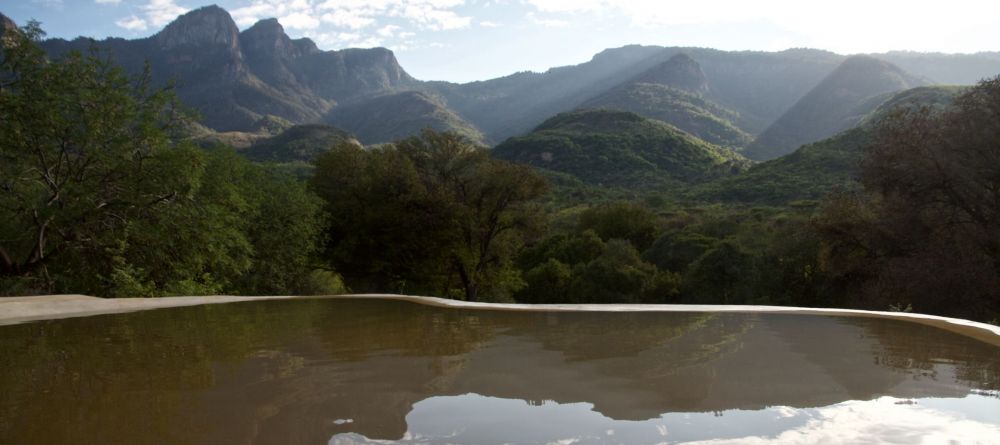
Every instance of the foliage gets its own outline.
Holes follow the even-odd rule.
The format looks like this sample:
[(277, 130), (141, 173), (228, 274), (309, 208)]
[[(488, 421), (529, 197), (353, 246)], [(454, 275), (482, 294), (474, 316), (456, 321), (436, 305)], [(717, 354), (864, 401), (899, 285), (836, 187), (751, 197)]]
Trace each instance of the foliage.
[(318, 158), (311, 188), (325, 199), (332, 216), (327, 257), (354, 290), (409, 292), (424, 292), (472, 300), (503, 300), (524, 284), (511, 262), (525, 239), (534, 235), (542, 225), (540, 208), (532, 202), (544, 193), (546, 182), (527, 167), (492, 159), (485, 150), (472, 145), (459, 135), (428, 130), (421, 135), (367, 151), (353, 145), (341, 145)]
[(819, 226), (824, 236), (828, 267), (848, 293), (857, 296), (859, 305), (879, 308), (912, 306), (916, 311), (983, 319), (1000, 312), (1000, 209), (1000, 84), (1000, 77), (982, 82), (957, 98), (953, 107), (943, 112), (927, 108), (902, 108), (879, 125), (874, 143), (861, 164), (862, 193), (836, 195), (827, 202)]
[(616, 239), (627, 240), (638, 249), (643, 250), (649, 247), (656, 238), (656, 234), (659, 228), (656, 215), (649, 209), (641, 205), (625, 202), (618, 202), (601, 205), (587, 210), (580, 215), (578, 224), (581, 231), (592, 230), (605, 241)]
[(27, 291), (92, 293), (107, 296), (155, 296), (177, 294), (247, 293), (297, 293), (299, 280), (310, 273), (323, 222), (320, 202), (292, 179), (273, 175), (228, 151), (205, 152), (170, 139), (173, 129), (186, 119), (169, 90), (151, 90), (148, 75), (132, 80), (97, 54), (70, 53), (60, 59), (48, 60), (35, 43), (41, 32), (32, 24), (3, 52), (0, 103), (0, 195), (0, 276), (4, 277), (4, 294)]

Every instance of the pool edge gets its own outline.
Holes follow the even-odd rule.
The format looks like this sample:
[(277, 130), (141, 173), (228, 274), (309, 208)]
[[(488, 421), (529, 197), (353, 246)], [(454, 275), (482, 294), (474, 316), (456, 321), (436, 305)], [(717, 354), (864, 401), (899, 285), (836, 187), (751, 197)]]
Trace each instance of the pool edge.
[(723, 305), (629, 304), (537, 304), (539, 305), (472, 302), (431, 297), (389, 294), (350, 294), (327, 296), (187, 296), (183, 297), (106, 299), (82, 295), (56, 295), (0, 298), (0, 326), (37, 321), (190, 306), (258, 301), (300, 299), (389, 299), (439, 307), (464, 309), (543, 312), (576, 311), (597, 312), (695, 312), (795, 314), (858, 317), (888, 318), (914, 322), (941, 328), (980, 340), (1000, 347), (1000, 326), (960, 319), (923, 314), (847, 309), (789, 307), (781, 306)]

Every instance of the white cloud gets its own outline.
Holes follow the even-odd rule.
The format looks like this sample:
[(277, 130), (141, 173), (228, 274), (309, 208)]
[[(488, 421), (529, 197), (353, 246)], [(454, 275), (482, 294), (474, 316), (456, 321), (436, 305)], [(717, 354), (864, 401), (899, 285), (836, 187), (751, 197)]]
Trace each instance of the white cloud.
[(134, 15), (120, 19), (115, 22), (116, 25), (127, 30), (134, 31), (145, 31), (148, 27), (146, 21)]
[(564, 20), (555, 19), (549, 18), (543, 18), (536, 16), (536, 14), (530, 11), (526, 16), (530, 22), (541, 26), (553, 28), (563, 27), (567, 27), (571, 24)]
[(95, 0), (96, 5), (97, 4), (108, 5), (116, 5), (121, 3), (121, 0)]
[(320, 20), (306, 13), (300, 12), (295, 12), (279, 18), (279, 23), (290, 29), (316, 29), (320, 24)]
[(961, 414), (924, 407), (898, 404), (899, 400), (887, 397), (868, 402), (852, 401), (817, 409), (815, 414), (801, 427), (783, 432), (774, 437), (754, 436), (693, 442), (685, 442), (689, 445), (734, 445), (738, 444), (777, 445), (829, 443), (873, 443), (873, 437), (887, 443), (906, 443), (918, 438), (920, 443), (979, 443), (990, 442), (1000, 437), (1000, 426), (964, 418)]
[(388, 38), (389, 37), (393, 37), (401, 28), (396, 25), (387, 25), (375, 31), (379, 36)]
[(250, 0), (245, 6), (229, 11), (239, 27), (245, 28), (262, 19), (276, 17), (285, 28), (300, 31), (300, 35), (314, 39), (321, 47), (378, 46), (386, 39), (402, 40), (414, 36), (413, 30), (439, 31), (466, 28), (472, 24), (474, 18), (461, 15), (453, 9), (465, 5), (465, 0)]
[(374, 17), (365, 16), (356, 11), (343, 10), (335, 12), (322, 14), (322, 20), (335, 26), (348, 28), (355, 30), (364, 28), (373, 25), (375, 21)]
[[(189, 9), (178, 5), (175, 0), (150, 0), (146, 3), (138, 8), (142, 10), (142, 17), (135, 14), (120, 19), (115, 22), (116, 25), (127, 30), (134, 31), (142, 31), (147, 30), (150, 26), (157, 27), (162, 27), (169, 23), (181, 15), (189, 11)], [(94, 0), (99, 4), (117, 4), (122, 0)]]
[(485, 20), (479, 22), (479, 26), (484, 27), (491, 28), (495, 28), (503, 26), (502, 24), (496, 22)]
[(367, 48), (381, 46), (383, 43), (381, 39), (372, 36), (368, 36), (355, 32), (333, 32), (329, 33), (322, 33), (312, 36), (320, 46)]
[(157, 27), (161, 27), (169, 23), (179, 16), (189, 11), (189, 9), (177, 5), (174, 0), (151, 0), (141, 8), (145, 13), (145, 20), (150, 24)]
[[(277, 18), (282, 25), (289, 27), (306, 26), (298, 29), (313, 29), (319, 26), (319, 14), (315, 13), (313, 5), (307, 0), (284, 1), (280, 0), (252, 0), (249, 5), (231, 10), (230, 13), (237, 25), (247, 27), (262, 19), (271, 18)], [(306, 20), (303, 16), (307, 17), (313, 20)]]
[[(463, 0), (327, 0), (317, 5), (317, 10), (328, 11), (324, 16), (324, 21), (355, 29), (371, 25), (381, 18), (400, 18), (422, 29), (433, 30), (447, 30), (469, 27), (473, 18), (460, 15), (452, 9), (465, 4)], [(343, 23), (338, 23), (334, 19)]]

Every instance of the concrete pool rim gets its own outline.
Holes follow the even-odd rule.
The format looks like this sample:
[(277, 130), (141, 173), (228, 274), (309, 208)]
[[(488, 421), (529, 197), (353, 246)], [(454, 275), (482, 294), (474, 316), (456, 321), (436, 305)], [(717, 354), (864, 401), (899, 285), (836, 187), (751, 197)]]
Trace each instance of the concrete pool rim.
[(37, 321), (200, 305), (276, 300), (335, 299), (383, 299), (404, 301), (438, 307), (463, 309), (544, 312), (696, 312), (725, 313), (792, 314), (878, 318), (903, 320), (933, 326), (973, 338), (1000, 347), (1000, 326), (954, 318), (912, 313), (823, 308), (811, 308), (776, 306), (730, 305), (623, 304), (516, 304), (471, 302), (432, 297), (384, 294), (353, 294), (329, 296), (257, 296), (253, 297), (233, 296), (209, 296), (107, 299), (82, 295), (55, 295), (20, 297), (0, 297), (0, 326)]

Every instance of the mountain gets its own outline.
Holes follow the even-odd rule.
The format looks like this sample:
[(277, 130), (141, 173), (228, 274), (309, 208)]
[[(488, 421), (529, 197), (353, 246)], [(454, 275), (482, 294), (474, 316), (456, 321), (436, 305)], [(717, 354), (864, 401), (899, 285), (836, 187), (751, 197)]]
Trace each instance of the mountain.
[(736, 149), (748, 145), (753, 138), (733, 123), (740, 115), (702, 97), (709, 92), (708, 81), (698, 63), (685, 54), (677, 54), (667, 61), (641, 74), (634, 79), (585, 102), (583, 108), (604, 108), (628, 111), (650, 118), (664, 121), (713, 144)]
[(925, 80), (918, 78), (887, 62), (867, 56), (850, 57), (786, 112), (756, 139), (744, 153), (752, 159), (766, 160), (790, 153), (802, 145), (824, 139), (854, 126), (866, 115), (879, 105), (878, 98), (885, 94), (903, 90), (927, 84)]
[(339, 144), (346, 143), (361, 145), (351, 134), (337, 128), (326, 125), (310, 124), (308, 125), (296, 125), (275, 136), (257, 141), (240, 153), (252, 160), (262, 162), (311, 162), (320, 154)]
[(960, 87), (919, 87), (894, 94), (882, 100), (876, 109), (860, 120), (860, 125), (825, 140), (805, 145), (787, 155), (755, 165), (741, 173), (696, 186), (687, 193), (688, 197), (700, 201), (716, 202), (721, 201), (779, 205), (802, 200), (818, 200), (835, 189), (839, 188), (849, 190), (857, 188), (858, 165), (864, 154), (864, 148), (871, 142), (873, 126), (897, 110), (924, 107), (937, 111), (945, 110), (964, 89)]
[[(296, 124), (318, 123), (339, 107), (357, 107), (362, 103), (405, 92), (422, 93), (443, 110), (483, 135), (482, 140), (499, 141), (528, 132), (555, 114), (593, 105), (603, 96), (616, 106), (666, 120), (652, 112), (666, 105), (687, 118), (667, 120), (722, 145), (739, 146), (746, 134), (761, 135), (845, 61), (845, 56), (816, 49), (793, 49), (777, 52), (743, 51), (733, 52), (710, 49), (632, 45), (604, 50), (585, 63), (553, 68), (541, 73), (523, 72), (499, 78), (462, 84), (414, 79), (401, 67), (392, 52), (383, 48), (322, 51), (309, 39), (290, 39), (278, 21), (267, 18), (240, 32), (228, 12), (214, 5), (185, 13), (152, 37), (133, 40), (110, 38), (96, 42), (82, 37), (74, 40), (50, 39), (42, 45), (54, 57), (71, 50), (87, 51), (93, 44), (131, 73), (139, 74), (148, 60), (155, 85), (176, 81), (176, 92), (183, 101), (200, 112), (205, 126), (219, 133), (252, 133), (253, 126), (265, 116), (275, 116)], [(968, 82), (1000, 73), (1000, 55), (994, 53), (959, 55), (917, 53), (888, 53), (873, 56), (896, 63), (911, 73), (941, 82)], [(647, 85), (659, 85), (692, 95), (686, 96)], [(664, 63), (681, 54), (687, 55), (671, 64)], [(652, 95), (652, 103), (643, 103), (639, 98)], [(615, 89), (620, 98), (612, 100), (607, 97)], [(820, 131), (819, 138), (834, 134)], [(410, 96), (409, 101), (428, 101)], [(857, 110), (857, 117), (868, 110)]]
[(426, 93), (410, 91), (381, 96), (353, 104), (336, 107), (325, 117), (325, 121), (356, 134), (361, 141), (367, 145), (392, 142), (416, 134), (426, 128), (457, 133), (479, 145), (486, 145), (483, 135), (478, 130), (449, 109), (438, 99)]
[(511, 138), (494, 148), (493, 153), (498, 158), (532, 165), (543, 169), (570, 174), (588, 184), (641, 188), (662, 188), (694, 183), (739, 172), (749, 165), (747, 161), (733, 152), (704, 142), (663, 122), (645, 118), (630, 112), (607, 110), (579, 110), (554, 116), (525, 136)]
[[(228, 12), (216, 6), (209, 6), (186, 13), (149, 38), (134, 40), (112, 38), (94, 43), (128, 71), (140, 73), (145, 62), (149, 62), (154, 81), (161, 85), (172, 80), (177, 81), (176, 92), (183, 101), (200, 112), (205, 125), (217, 131), (246, 131), (265, 115), (274, 115), (296, 123), (314, 122), (337, 104), (409, 86), (416, 82), (400, 66), (391, 52), (383, 48), (321, 51), (308, 39), (291, 40), (276, 20), (264, 20), (240, 33)], [(56, 39), (44, 41), (43, 46), (50, 54), (58, 55), (71, 50), (87, 51), (92, 43), (89, 39), (79, 38), (72, 41)]]
[(638, 77), (680, 54), (686, 54), (700, 65), (711, 88), (707, 98), (739, 113), (739, 119), (734, 124), (747, 133), (756, 134), (776, 119), (841, 62), (844, 57), (826, 51), (810, 50), (785, 51), (777, 53), (751, 52), (731, 52), (709, 49), (629, 45), (624, 47), (605, 50), (583, 64), (554, 68), (542, 73), (519, 73), (501, 78), (465, 84), (438, 82), (426, 84), (441, 95), (453, 109), (483, 131), (490, 140), (501, 140), (527, 132), (553, 115), (584, 106), (585, 102)]

